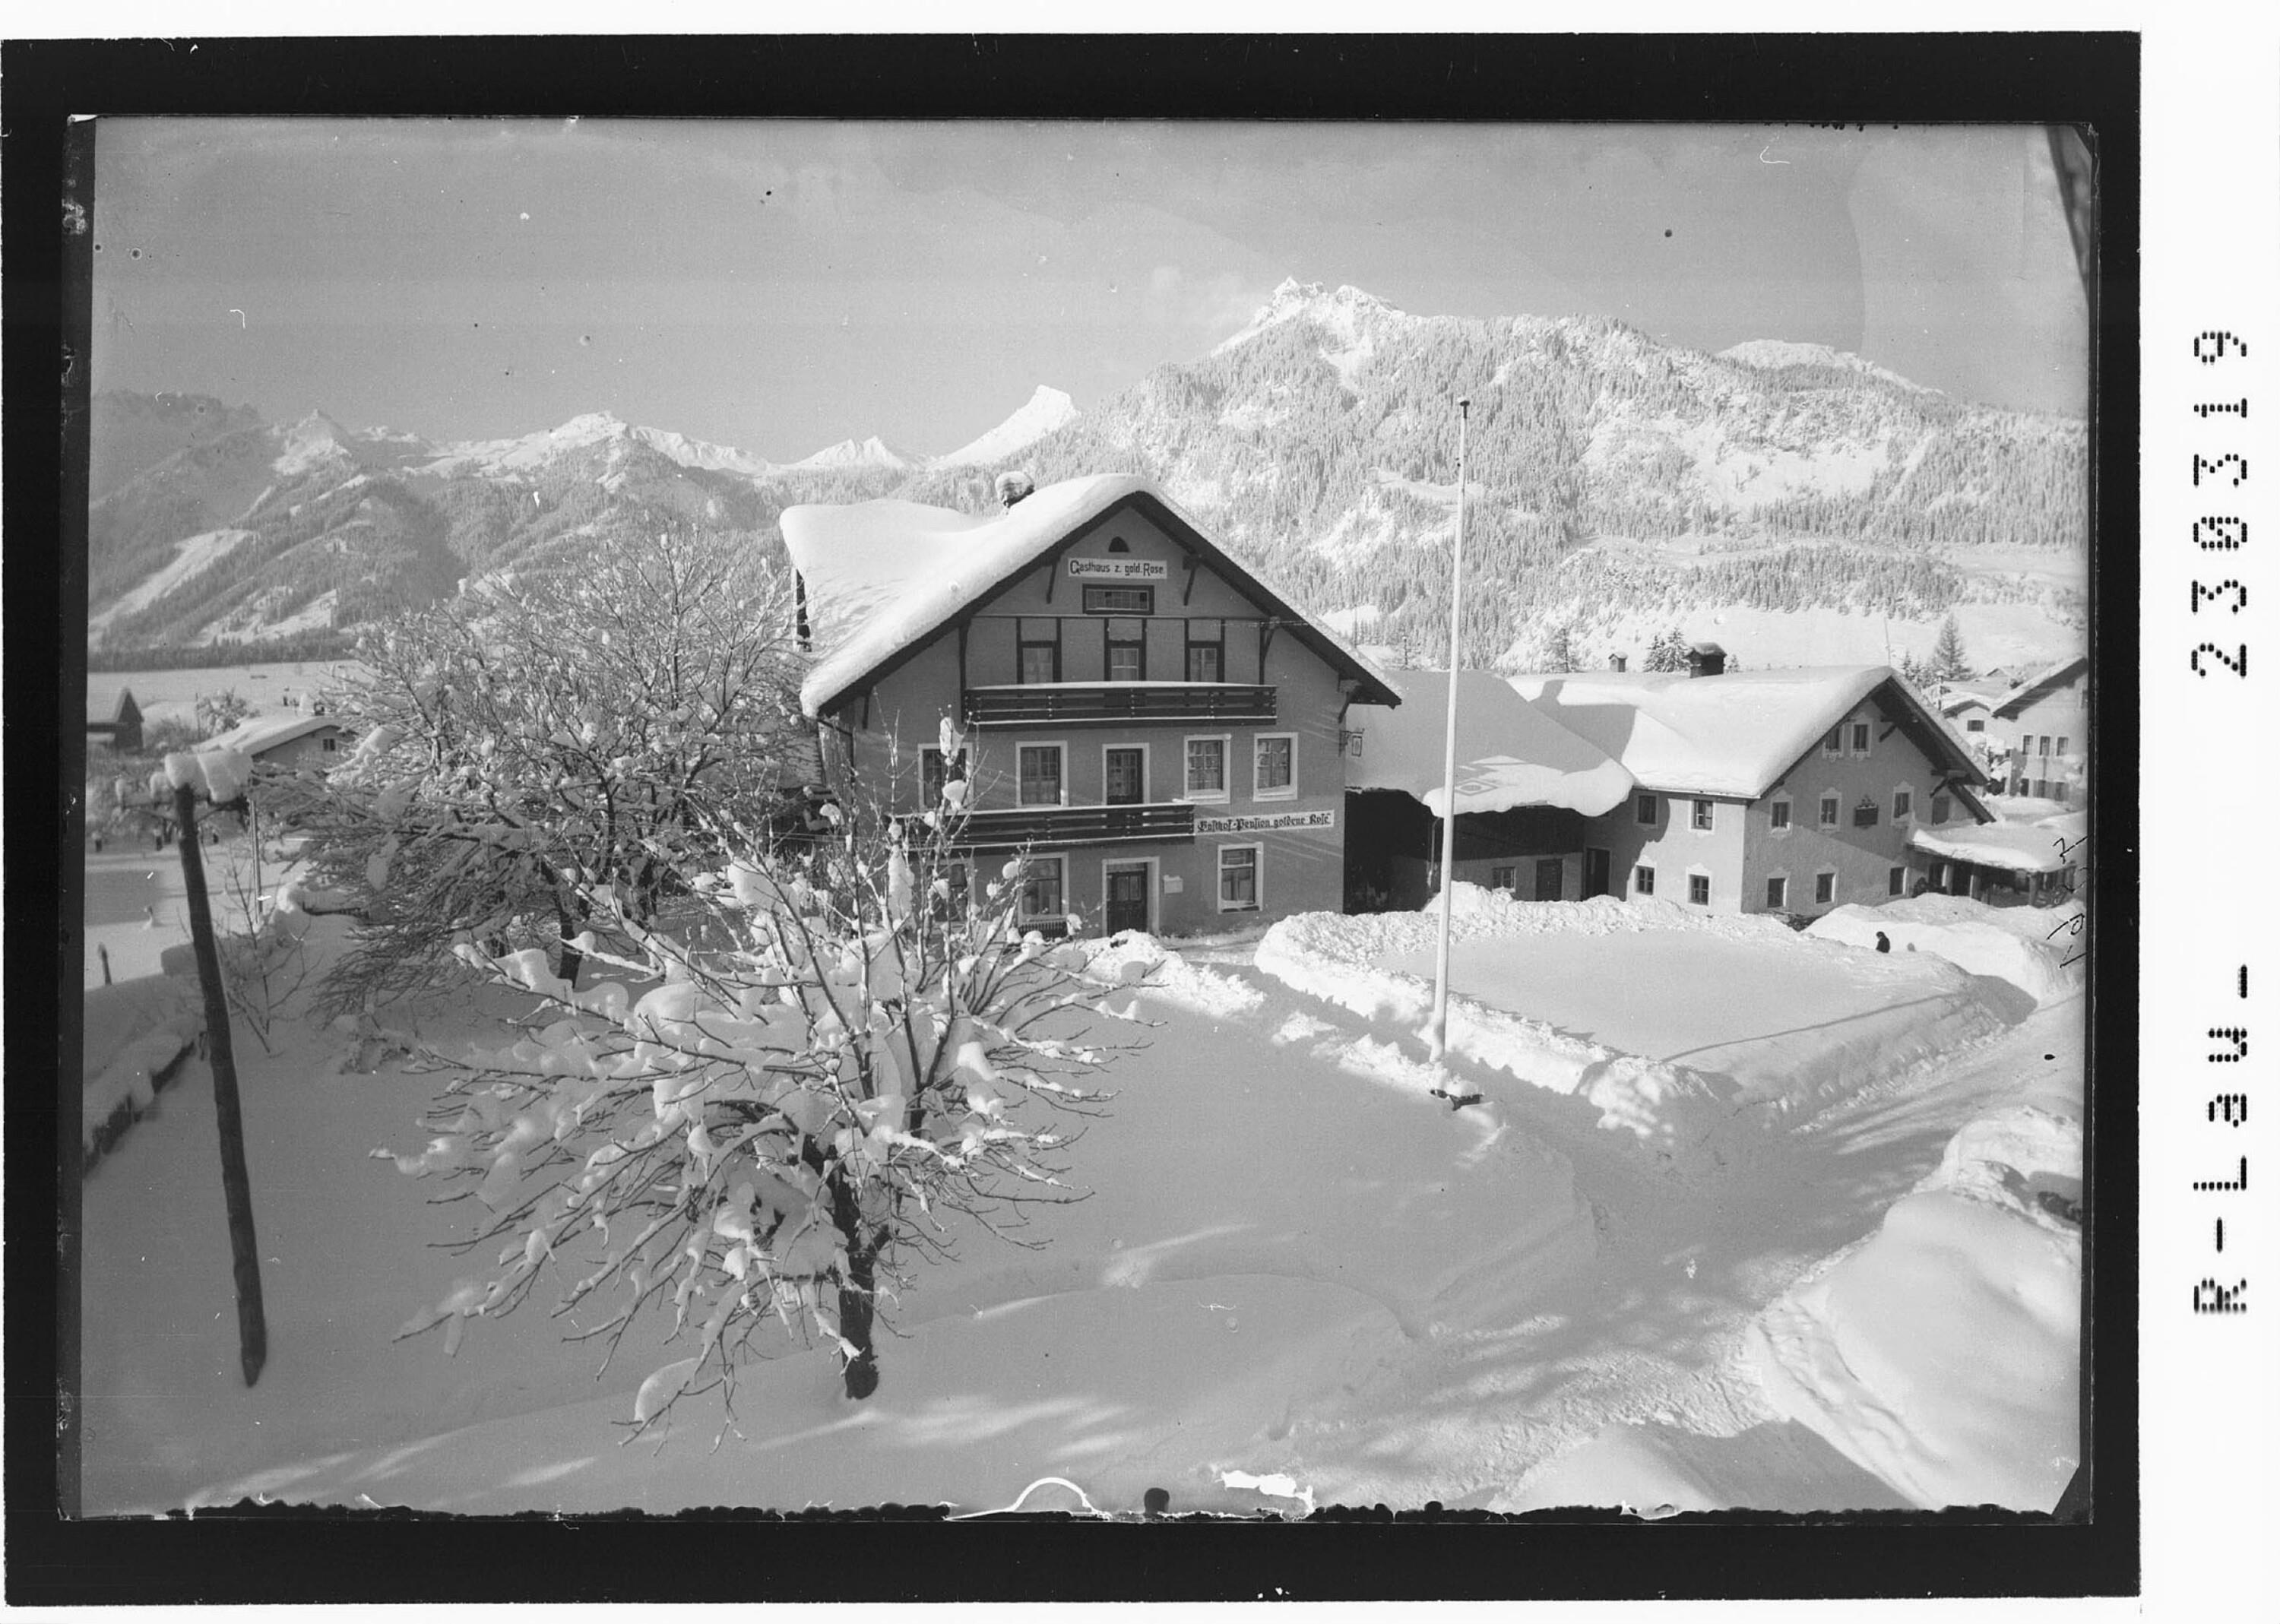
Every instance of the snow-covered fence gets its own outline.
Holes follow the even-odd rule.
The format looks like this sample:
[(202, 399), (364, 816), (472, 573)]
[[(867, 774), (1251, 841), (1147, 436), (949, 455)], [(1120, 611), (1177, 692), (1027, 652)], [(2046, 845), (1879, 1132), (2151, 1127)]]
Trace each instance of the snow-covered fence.
[(194, 984), (163, 975), (136, 979), (83, 992), (81, 1176), (85, 1178), (152, 1104), (158, 1093), (178, 1076), (181, 1062), (197, 1043), (205, 1026)]

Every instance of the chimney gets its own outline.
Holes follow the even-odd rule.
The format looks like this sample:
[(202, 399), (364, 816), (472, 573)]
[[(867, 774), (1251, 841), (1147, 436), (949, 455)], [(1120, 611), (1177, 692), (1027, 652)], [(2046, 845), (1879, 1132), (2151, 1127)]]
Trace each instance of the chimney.
[(1010, 470), (998, 475), (995, 486), (996, 496), (1002, 507), (1008, 510), (1034, 492), (1035, 486), (1031, 476), (1023, 471)]
[(1696, 678), (1719, 675), (1724, 672), (1726, 654), (1721, 646), (1714, 643), (1704, 641), (1689, 644), (1687, 650), (1689, 675)]
[(1627, 671), (1628, 666), (1627, 655), (1620, 653), (1614, 653), (1610, 655), (1610, 669), (1616, 673), (1623, 673)]

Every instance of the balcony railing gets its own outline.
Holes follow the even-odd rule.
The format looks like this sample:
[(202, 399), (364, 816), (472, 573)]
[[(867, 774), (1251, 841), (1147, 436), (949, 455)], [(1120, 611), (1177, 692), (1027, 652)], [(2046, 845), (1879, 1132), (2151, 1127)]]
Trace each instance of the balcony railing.
[(1194, 837), (1196, 810), (1192, 804), (1182, 802), (1070, 807), (1028, 807), (969, 812), (956, 838), (958, 844), (978, 850), (999, 850), (1027, 846), (1051, 848), (1106, 843), (1189, 841)]
[(1206, 682), (1145, 681), (1142, 682), (1074, 682), (971, 687), (965, 690), (966, 720), (969, 725), (1044, 724), (1071, 725), (1144, 722), (1200, 722), (1271, 724), (1276, 720), (1276, 690), (1273, 686)]

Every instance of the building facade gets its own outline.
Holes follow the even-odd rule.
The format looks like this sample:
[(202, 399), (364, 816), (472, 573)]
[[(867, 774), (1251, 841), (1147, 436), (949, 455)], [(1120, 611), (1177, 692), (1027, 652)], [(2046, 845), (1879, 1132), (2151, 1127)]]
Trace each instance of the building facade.
[(1399, 703), (1374, 669), (1211, 539), (1144, 479), (1108, 476), (1045, 487), (1000, 514), (978, 518), (899, 502), (789, 508), (782, 522), (822, 656), (802, 689), (803, 706), (819, 721), (828, 786), (900, 814), (940, 805), (948, 784), (963, 814), (958, 838), (983, 863), (1023, 852), (1022, 923), (1044, 932), (1196, 934), (1344, 904), (1345, 829), (1342, 728), (1352, 702)]
[(2007, 752), (2002, 775), (2006, 790), (2011, 795), (2034, 797), (2076, 805), (2083, 804), (2088, 781), (2090, 745), (2087, 656), (2076, 656), (2033, 674), (1999, 700), (1991, 712), (1987, 727)]

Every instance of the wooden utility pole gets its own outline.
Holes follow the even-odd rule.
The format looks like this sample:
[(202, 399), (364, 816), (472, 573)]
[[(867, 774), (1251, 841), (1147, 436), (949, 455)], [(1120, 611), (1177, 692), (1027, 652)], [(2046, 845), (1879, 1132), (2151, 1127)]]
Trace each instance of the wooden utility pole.
[(246, 1386), (254, 1385), (266, 1362), (266, 1337), (258, 1251), (227, 997), (214, 935), (196, 822), (196, 785), (184, 782), (174, 788), (174, 808), (194, 951), (204, 1001), (240, 1329), (242, 1370)]

